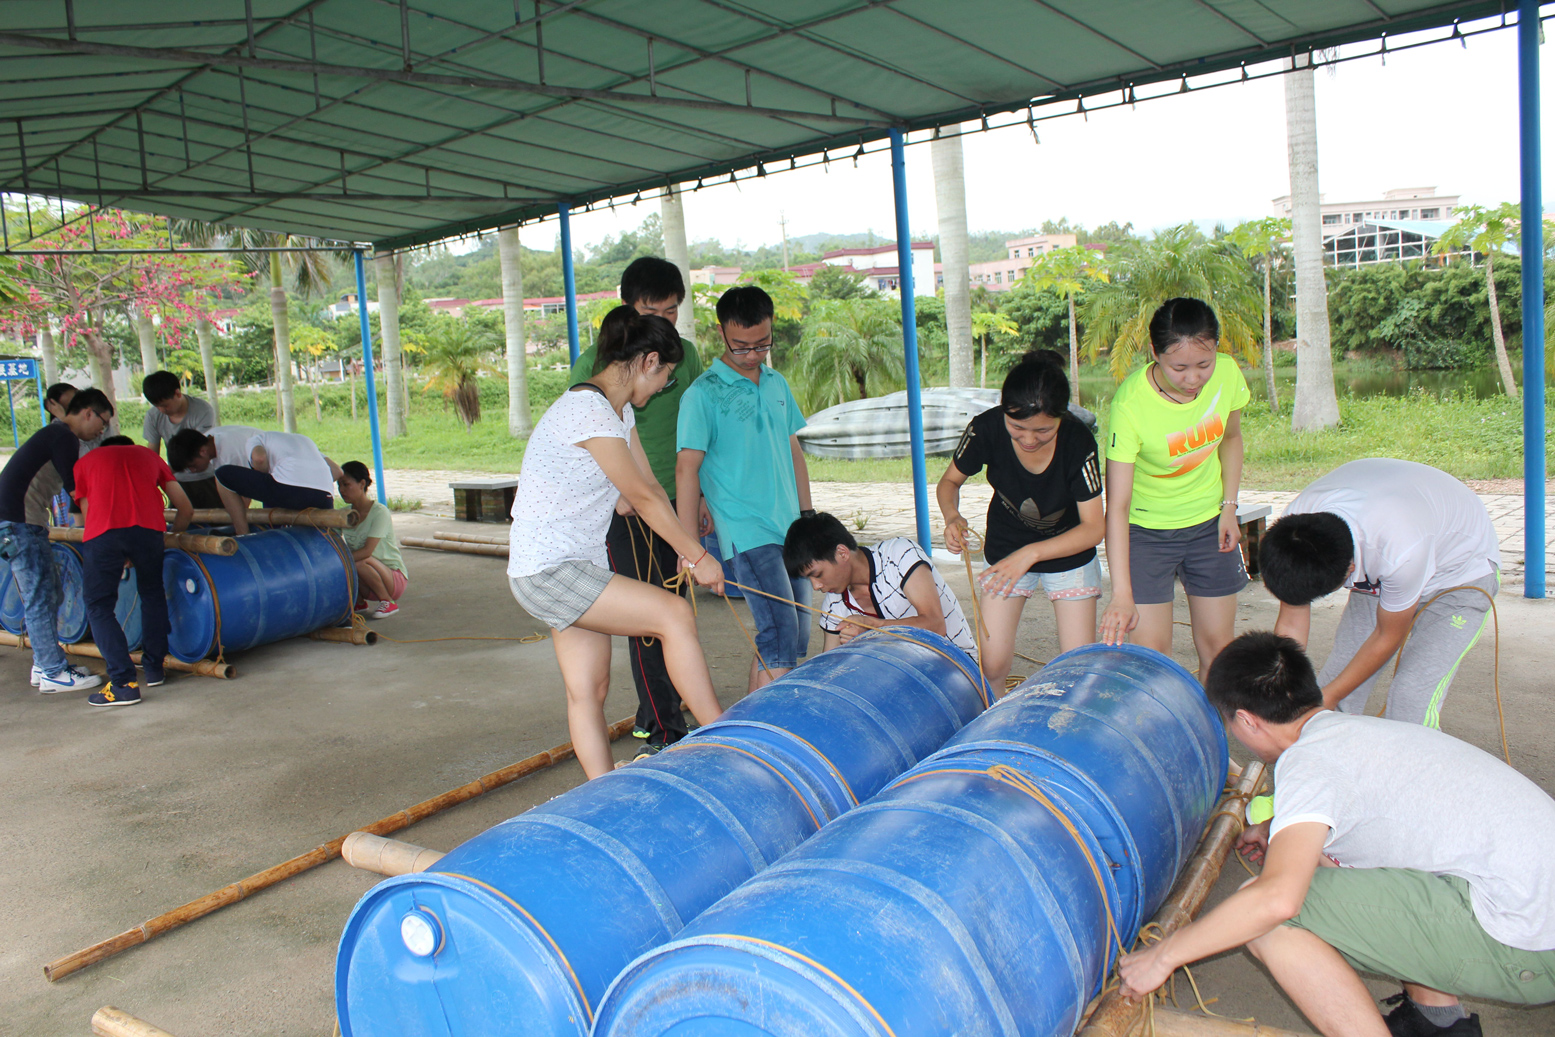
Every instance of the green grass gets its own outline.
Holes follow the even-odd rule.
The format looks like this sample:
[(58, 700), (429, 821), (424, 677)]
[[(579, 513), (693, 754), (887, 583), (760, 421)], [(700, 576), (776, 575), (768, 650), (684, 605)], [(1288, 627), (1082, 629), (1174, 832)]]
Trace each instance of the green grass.
[(395, 496), (390, 496), (386, 505), (392, 513), (411, 512), (420, 510), (424, 503), (421, 499)]

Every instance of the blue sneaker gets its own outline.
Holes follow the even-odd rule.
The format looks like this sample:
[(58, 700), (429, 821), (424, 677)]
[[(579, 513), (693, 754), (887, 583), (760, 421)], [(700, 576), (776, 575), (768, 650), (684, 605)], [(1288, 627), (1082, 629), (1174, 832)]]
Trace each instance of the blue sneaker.
[(165, 682), (165, 670), (163, 666), (144, 660), (142, 665), (143, 677), (142, 686), (148, 688), (162, 686)]
[(142, 701), (138, 684), (134, 682), (129, 682), (121, 687), (111, 684), (106, 688), (89, 696), (88, 703), (93, 706), (126, 706), (138, 704)]
[(39, 691), (43, 694), (51, 694), (96, 688), (103, 684), (102, 677), (76, 666), (68, 665), (56, 675), (40, 674)]

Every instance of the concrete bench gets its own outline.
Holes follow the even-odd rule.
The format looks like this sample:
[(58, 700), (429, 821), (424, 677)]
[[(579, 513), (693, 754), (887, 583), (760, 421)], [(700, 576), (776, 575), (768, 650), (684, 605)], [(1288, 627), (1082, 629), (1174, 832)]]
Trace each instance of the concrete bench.
[(454, 495), (455, 518), (472, 522), (505, 523), (511, 522), (511, 512), (519, 480), (515, 477), (493, 477), (452, 482), (448, 484)]

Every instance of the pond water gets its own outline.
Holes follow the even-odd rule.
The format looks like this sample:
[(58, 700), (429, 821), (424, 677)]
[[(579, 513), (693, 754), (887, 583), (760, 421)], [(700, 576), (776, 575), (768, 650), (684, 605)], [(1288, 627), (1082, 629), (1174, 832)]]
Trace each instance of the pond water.
[[(1479, 399), (1500, 394), (1500, 377), (1493, 365), (1470, 369), (1413, 371), (1393, 368), (1371, 363), (1342, 362), (1335, 365), (1336, 388), (1341, 396), (1403, 396), (1420, 391), (1436, 394), (1467, 392)], [(1104, 369), (1087, 367), (1081, 371), (1081, 392), (1084, 400), (1094, 400), (1111, 395), (1116, 384)], [(1276, 381), (1282, 402), (1290, 399), (1294, 392), (1296, 369), (1292, 367), (1275, 368)], [(1263, 370), (1243, 368), (1254, 399), (1262, 399), (1266, 396)], [(1521, 386), (1521, 366), (1514, 361), (1514, 375)], [(1555, 386), (1555, 371), (1550, 371), (1550, 384)]]

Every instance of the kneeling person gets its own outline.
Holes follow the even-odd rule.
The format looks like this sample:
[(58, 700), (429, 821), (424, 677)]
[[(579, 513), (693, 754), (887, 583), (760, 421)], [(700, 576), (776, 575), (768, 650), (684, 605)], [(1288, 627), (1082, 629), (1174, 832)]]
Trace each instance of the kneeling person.
[[(1157, 988), (1181, 965), (1245, 944), (1322, 1034), (1478, 1036), (1478, 1017), (1467, 1015), (1456, 1000), (1463, 995), (1528, 1005), (1555, 1002), (1555, 800), (1522, 774), (1474, 746), (1428, 727), (1327, 710), (1312, 665), (1294, 640), (1260, 631), (1238, 637), (1216, 658), (1205, 689), (1238, 741), (1275, 769), (1274, 819), (1244, 832), (1237, 848), (1265, 864), (1261, 873), (1201, 919), (1120, 962), (1125, 995), (1137, 998)], [(1398, 978), (1405, 987), (1401, 1002), (1384, 1023), (1357, 970)]]
[(825, 593), (820, 625), (824, 635), (823, 651), (837, 647), (869, 629), (895, 625), (920, 627), (947, 637), (969, 653), (976, 649), (973, 635), (955, 596), (921, 548), (908, 537), (893, 537), (870, 548), (860, 546), (839, 520), (825, 512), (800, 517), (790, 525), (783, 547), (784, 561), (791, 578), (808, 578), (816, 591)]
[(243, 448), (243, 458), (235, 463), (222, 465), (216, 472), (218, 491), (238, 534), (248, 533), (246, 500), (258, 500), (263, 507), (294, 510), (333, 509), (335, 484), (342, 470), (322, 454), (312, 440), (300, 434), (262, 430), (249, 437)]

